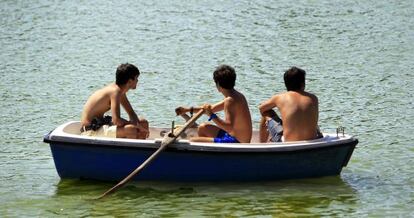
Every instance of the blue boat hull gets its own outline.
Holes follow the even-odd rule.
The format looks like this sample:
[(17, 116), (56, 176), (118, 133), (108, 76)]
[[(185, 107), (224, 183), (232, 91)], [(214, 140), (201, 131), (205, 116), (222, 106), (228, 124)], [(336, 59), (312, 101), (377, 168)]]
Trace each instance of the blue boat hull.
[[(172, 148), (168, 148), (159, 155), (152, 163), (136, 176), (134, 180), (193, 182), (244, 181), (268, 181), (326, 176), (340, 174), (343, 167), (347, 164), (358, 141), (356, 140), (342, 145), (293, 151), (263, 152), (225, 152), (180, 150)], [(92, 144), (77, 144), (48, 141), (50, 145), (57, 172), (61, 178), (71, 178), (90, 179), (106, 181), (119, 181), (130, 173), (154, 152), (156, 148), (147, 148), (107, 146)]]

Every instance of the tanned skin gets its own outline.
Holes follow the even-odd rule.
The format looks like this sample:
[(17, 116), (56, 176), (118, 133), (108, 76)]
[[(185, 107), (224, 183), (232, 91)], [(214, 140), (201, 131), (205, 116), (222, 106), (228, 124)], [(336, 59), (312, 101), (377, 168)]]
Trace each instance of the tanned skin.
[[(114, 83), (112, 83), (97, 91), (92, 94), (87, 101), (84, 106), (81, 118), (81, 123), (83, 127), (89, 125), (94, 117), (103, 118), (105, 112), (111, 110), (112, 120), (113, 124), (117, 126), (116, 138), (123, 138), (144, 139), (148, 137), (149, 133), (148, 128), (149, 128), (148, 121), (144, 119), (139, 119), (132, 107), (126, 95), (127, 92), (131, 89), (136, 89), (138, 81), (138, 76), (135, 77), (137, 78), (128, 80), (126, 84), (120, 86)], [(120, 117), (120, 107), (122, 106), (128, 114), (130, 120), (128, 121)]]
[[(198, 133), (199, 137), (194, 137), (190, 139), (190, 141), (197, 142), (214, 142), (214, 137), (216, 137), (220, 129), (225, 131), (237, 139), (240, 143), (250, 143), (252, 135), (252, 124), (250, 112), (245, 96), (241, 93), (234, 89), (225, 89), (216, 84), (218, 91), (222, 93), (224, 97), (223, 100), (213, 105), (209, 104), (205, 104), (201, 107), (197, 107), (193, 108), (194, 112), (204, 109), (207, 116), (211, 116), (211, 114), (224, 110), (225, 118), (223, 119), (218, 117), (212, 120), (215, 125), (208, 123), (202, 123), (198, 128)], [(181, 115), (192, 110), (190, 108), (178, 107), (176, 110), (177, 115)]]
[(314, 94), (304, 91), (305, 87), (303, 83), (300, 90), (290, 91), (272, 96), (271, 98), (261, 104), (259, 108), (262, 118), (260, 124), (260, 142), (268, 142), (269, 134), (266, 127), (265, 122), (273, 116), (275, 112), (271, 109), (277, 108), (280, 112), (283, 123), (283, 131), (284, 141), (291, 141), (310, 140), (314, 139), (317, 135), (318, 116), (319, 112), (318, 105), (318, 99)]

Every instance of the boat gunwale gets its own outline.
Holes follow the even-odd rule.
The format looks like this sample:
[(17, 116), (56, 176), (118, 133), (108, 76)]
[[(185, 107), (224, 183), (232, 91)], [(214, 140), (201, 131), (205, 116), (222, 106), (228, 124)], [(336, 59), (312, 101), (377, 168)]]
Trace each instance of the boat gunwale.
[[(333, 137), (328, 141), (324, 140), (324, 138), (315, 140), (290, 142), (266, 143), (239, 143), (235, 144), (225, 143), (207, 143), (191, 142), (182, 139), (175, 142), (166, 148), (169, 151), (175, 151), (207, 152), (246, 153), (262, 153), (285, 152), (308, 151), (308, 150), (321, 149), (333, 147), (350, 146), (356, 146), (358, 143), (358, 139), (348, 135), (343, 135), (345, 136)], [(84, 146), (105, 147), (117, 149), (120, 148), (147, 150), (153, 150), (159, 148), (162, 138), (157, 138), (153, 140), (126, 139), (120, 138), (89, 137), (65, 132), (62, 130), (67, 126), (78, 121), (70, 121), (59, 126), (54, 130), (44, 136), (44, 142), (49, 143), (52, 147), (52, 143), (65, 144), (75, 146)], [(326, 134), (325, 137), (331, 137), (332, 134)]]

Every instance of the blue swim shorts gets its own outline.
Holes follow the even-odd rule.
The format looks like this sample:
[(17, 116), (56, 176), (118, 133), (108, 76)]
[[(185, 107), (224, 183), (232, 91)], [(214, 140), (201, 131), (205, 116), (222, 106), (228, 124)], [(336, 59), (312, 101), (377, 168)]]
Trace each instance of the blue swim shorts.
[(273, 119), (271, 119), (266, 121), (266, 125), (269, 133), (270, 139), (270, 141), (275, 142), (282, 142), (283, 130), (283, 128), (282, 123), (277, 121)]
[(239, 143), (239, 141), (234, 137), (229, 134), (225, 131), (220, 129), (217, 135), (214, 139), (214, 143)]

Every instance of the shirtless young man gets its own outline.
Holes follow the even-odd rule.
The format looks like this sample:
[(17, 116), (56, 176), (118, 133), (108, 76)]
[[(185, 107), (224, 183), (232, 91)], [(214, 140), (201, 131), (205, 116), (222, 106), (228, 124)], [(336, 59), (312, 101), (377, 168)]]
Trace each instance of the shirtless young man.
[[(132, 107), (126, 95), (127, 92), (131, 89), (136, 89), (140, 72), (134, 65), (126, 63), (119, 65), (116, 71), (116, 82), (108, 85), (92, 94), (87, 101), (84, 106), (81, 119), (81, 135), (110, 137), (123, 138), (143, 139), (147, 138), (149, 133), (148, 128), (148, 121), (144, 119), (139, 119)], [(120, 106), (122, 106), (128, 114), (130, 120), (128, 121), (120, 117)], [(112, 118), (108, 116), (104, 117), (105, 112), (109, 111), (110, 109), (111, 111)]]
[[(187, 112), (196, 112), (203, 108), (205, 111), (204, 113), (209, 116), (209, 120), (215, 123), (216, 125), (205, 123), (200, 124), (198, 128), (198, 137), (194, 137), (189, 140), (196, 142), (234, 143), (248, 143), (251, 141), (252, 133), (252, 124), (251, 117), (247, 102), (243, 94), (234, 89), (236, 77), (235, 69), (227, 65), (221, 65), (216, 68), (213, 75), (217, 90), (223, 94), (224, 98), (225, 99), (213, 105), (205, 104), (201, 107), (194, 107), (188, 108), (180, 107), (176, 108), (177, 116)], [(219, 118), (215, 113), (224, 110), (225, 115), (224, 119)]]
[[(284, 73), (284, 79), (287, 90), (287, 92), (275, 95), (260, 105), (259, 108), (262, 118), (260, 124), (260, 142), (267, 142), (270, 134), (270, 140), (274, 142), (278, 142), (282, 141), (282, 134), (285, 141), (291, 141), (310, 140), (319, 137), (318, 124), (318, 98), (314, 95), (305, 91), (305, 71), (296, 67), (292, 67)], [(281, 120), (272, 109), (276, 107), (278, 109), (282, 118)]]

